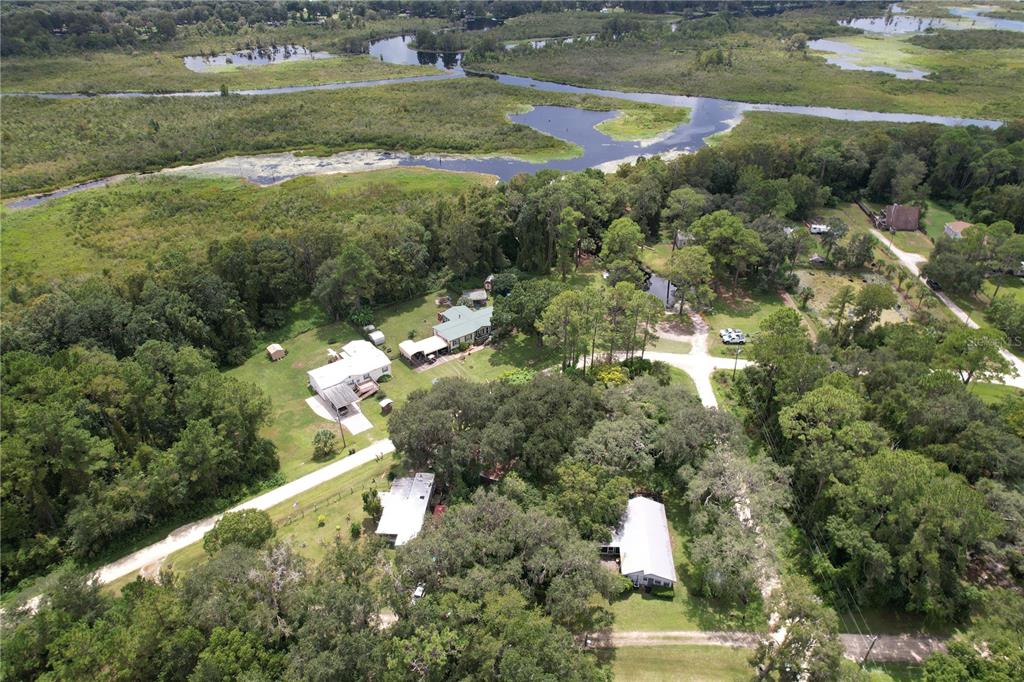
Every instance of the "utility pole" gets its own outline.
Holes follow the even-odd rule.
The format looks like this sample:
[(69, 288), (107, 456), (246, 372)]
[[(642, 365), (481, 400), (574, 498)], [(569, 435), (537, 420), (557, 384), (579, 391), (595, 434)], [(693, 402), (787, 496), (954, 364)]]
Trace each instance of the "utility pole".
[(872, 638), (866, 653), (861, 663), (861, 668), (865, 667), (869, 657), (872, 652), (873, 648), (880, 637), (875, 634)]
[(742, 348), (738, 348), (735, 350), (735, 354), (734, 367), (732, 373), (731, 380), (734, 381), (738, 365), (738, 361), (739, 357), (742, 352)]

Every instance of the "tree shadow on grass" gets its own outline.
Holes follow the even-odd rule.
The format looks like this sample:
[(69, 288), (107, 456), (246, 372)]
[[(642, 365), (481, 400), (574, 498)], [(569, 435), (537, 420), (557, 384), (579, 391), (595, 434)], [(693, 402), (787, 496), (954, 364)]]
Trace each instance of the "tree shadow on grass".
[(534, 338), (520, 334), (506, 338), (494, 344), (494, 352), (489, 359), (490, 365), (510, 365), (516, 367), (524, 367), (536, 370), (543, 369), (557, 361), (551, 350), (539, 345)]

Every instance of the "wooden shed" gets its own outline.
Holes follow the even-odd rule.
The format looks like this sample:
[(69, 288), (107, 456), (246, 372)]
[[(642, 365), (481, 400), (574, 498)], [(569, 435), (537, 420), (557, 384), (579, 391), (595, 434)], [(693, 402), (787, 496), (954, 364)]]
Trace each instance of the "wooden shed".
[(266, 351), (270, 360), (275, 361), (282, 359), (287, 355), (287, 351), (279, 344), (273, 343), (267, 346)]

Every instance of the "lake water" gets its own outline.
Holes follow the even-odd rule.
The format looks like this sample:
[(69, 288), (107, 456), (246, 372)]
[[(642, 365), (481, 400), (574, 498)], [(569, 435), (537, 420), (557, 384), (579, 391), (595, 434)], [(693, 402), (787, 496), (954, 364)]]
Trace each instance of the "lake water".
[(371, 43), (369, 50), (370, 55), (383, 62), (404, 65), (427, 65), (434, 66), (440, 69), (449, 70), (459, 67), (461, 60), (461, 53), (445, 53), (418, 51), (408, 47), (414, 37), (410, 35), (404, 35)]
[(221, 71), (228, 67), (255, 67), (287, 62), (334, 58), (334, 55), (326, 52), (314, 52), (303, 46), (295, 45), (269, 47), (249, 49), (209, 56), (205, 55), (187, 56), (182, 59), (186, 67), (193, 72), (212, 72)]
[(863, 30), (870, 33), (897, 34), (922, 33), (928, 30), (940, 30), (994, 29), (1012, 31), (1024, 31), (1024, 21), (1003, 19), (987, 16), (984, 12), (996, 10), (996, 7), (987, 6), (946, 8), (951, 17), (920, 17), (906, 14), (904, 9), (896, 5), (892, 5), (890, 14), (886, 16), (840, 20), (839, 24)]
[(898, 79), (907, 80), (922, 80), (929, 72), (918, 69), (900, 69), (885, 66), (860, 64), (857, 60), (858, 55), (864, 54), (863, 50), (840, 40), (818, 39), (807, 42), (811, 50), (833, 53), (825, 58), (828, 63), (845, 70), (880, 72), (891, 75)]

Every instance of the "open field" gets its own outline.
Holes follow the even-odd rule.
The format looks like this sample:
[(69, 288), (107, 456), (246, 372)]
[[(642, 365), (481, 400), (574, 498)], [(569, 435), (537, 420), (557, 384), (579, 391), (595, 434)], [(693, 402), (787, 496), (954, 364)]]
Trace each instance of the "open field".
[(713, 646), (652, 646), (648, 647), (624, 647), (615, 650), (612, 661), (615, 680), (630, 682), (670, 682), (741, 681), (750, 679), (755, 674), (748, 661), (751, 652), (747, 650)]
[(596, 110), (632, 110), (620, 100), (540, 91), (497, 84), (490, 79), (474, 78), (337, 91), (315, 91), (279, 96), (181, 97), (164, 98), (49, 100), (34, 98), (4, 98), (3, 173), (0, 189), (5, 197), (56, 188), (76, 182), (128, 172), (149, 171), (241, 154), (292, 151), (320, 154), (367, 148), (406, 151), (412, 153), (441, 152), (471, 154), (516, 155), (531, 159), (572, 157), (580, 153), (576, 146), (508, 120), (507, 115), (538, 105), (570, 106)]
[[(882, 73), (842, 70), (825, 62), (824, 58), (785, 51), (781, 40), (734, 32), (713, 43), (651, 42), (639, 50), (635, 44), (588, 43), (543, 48), (541, 56), (516, 53), (501, 56), (497, 61), (472, 66), (541, 79), (596, 87), (718, 97), (743, 101), (830, 106), (881, 111), (926, 113), (988, 118), (1013, 118), (1024, 108), (1024, 90), (1021, 86), (1020, 70), (1024, 64), (1024, 50), (976, 50), (964, 51), (928, 50), (911, 45), (914, 62), (934, 75), (922, 81), (898, 80)], [(700, 50), (709, 46), (727, 48), (732, 56), (732, 66), (700, 66)]]
[(232, 90), (374, 80), (438, 74), (432, 66), (394, 65), (381, 62), (366, 55), (340, 56), (324, 59), (285, 62), (261, 66), (230, 66), (215, 71), (195, 72), (187, 69), (179, 55), (162, 52), (130, 54), (122, 52), (101, 52), (72, 56), (5, 58), (1, 70), (4, 92), (160, 92), (215, 91), (225, 86)]
[(0, 243), (3, 253), (2, 271), (5, 282), (25, 288), (55, 279), (98, 273), (105, 269), (125, 273), (142, 267), (169, 249), (181, 250), (195, 258), (204, 259), (209, 242), (239, 234), (252, 237), (294, 228), (294, 216), (300, 215), (307, 227), (313, 224), (334, 225), (358, 213), (406, 212), (437, 193), (457, 192), (492, 180), (489, 176), (431, 171), (413, 168), (397, 168), (364, 173), (299, 178), (274, 186), (263, 188), (234, 179), (193, 178), (184, 176), (153, 176), (75, 194), (28, 209), (0, 209), (3, 226)]

